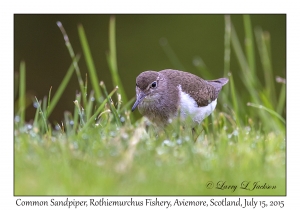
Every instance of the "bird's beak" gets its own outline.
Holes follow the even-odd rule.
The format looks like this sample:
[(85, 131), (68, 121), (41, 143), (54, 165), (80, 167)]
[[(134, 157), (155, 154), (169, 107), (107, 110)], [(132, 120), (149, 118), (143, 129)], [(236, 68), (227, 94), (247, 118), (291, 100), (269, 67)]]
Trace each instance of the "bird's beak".
[(132, 113), (140, 103), (141, 101), (142, 103), (142, 101), (146, 96), (146, 94), (141, 91), (140, 91), (137, 96), (137, 98), (132, 108)]

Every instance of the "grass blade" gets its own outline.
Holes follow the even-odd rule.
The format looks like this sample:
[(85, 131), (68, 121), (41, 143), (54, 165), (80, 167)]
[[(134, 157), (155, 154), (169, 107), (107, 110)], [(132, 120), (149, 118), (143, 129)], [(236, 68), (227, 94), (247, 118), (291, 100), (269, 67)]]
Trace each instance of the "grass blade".
[[(230, 15), (225, 15), (224, 17), (225, 21), (225, 25), (224, 42), (224, 77), (228, 77), (230, 73), (229, 74), (230, 70), (231, 50), (231, 44), (230, 46), (231, 40), (231, 19)], [(224, 91), (222, 95), (221, 94), (222, 101), (227, 102), (225, 103), (230, 103), (227, 96), (229, 95), (229, 89), (226, 85), (226, 87), (224, 87), (222, 91)]]
[[(37, 105), (33, 107), (36, 107), (35, 118), (34, 116), (33, 127), (35, 128), (39, 128), (39, 108), (37, 103), (35, 103), (37, 102), (33, 103)], [(40, 101), (39, 104), (41, 103)]]
[(226, 77), (230, 71), (230, 58), (231, 52), (230, 43), (231, 37), (231, 22), (230, 15), (225, 15), (225, 27), (224, 44), (224, 76)]
[(109, 53), (107, 54), (107, 58), (109, 66), (110, 71), (112, 76), (113, 84), (114, 86), (118, 86), (119, 87), (119, 91), (122, 97), (123, 101), (123, 103), (127, 103), (128, 99), (126, 94), (122, 83), (120, 77), (118, 73), (117, 61), (116, 44), (116, 26), (115, 16), (111, 16), (110, 18), (109, 25)]
[[(64, 120), (65, 124), (64, 127), (64, 131), (66, 132), (67, 136), (70, 136), (72, 132), (73, 133), (72, 131), (76, 131), (75, 130), (73, 125), (73, 130), (71, 126), (72, 117), (70, 112), (64, 112)], [(75, 123), (75, 120), (72, 121)]]
[(15, 102), (17, 99), (17, 95), (19, 90), (18, 91), (19, 86), (20, 76), (19, 77), (20, 73), (18, 72), (14, 72), (14, 98)]
[[(75, 105), (74, 110), (74, 112), (73, 117), (74, 115), (73, 124), (74, 122), (73, 126), (73, 130), (76, 131), (78, 126), (78, 123), (79, 113), (78, 109)], [(74, 99), (80, 103), (81, 99), (81, 94), (79, 93), (77, 94), (76, 94), (75, 98), (77, 99)]]
[(99, 114), (100, 114), (104, 107), (107, 102), (109, 102), (108, 99), (108, 98), (112, 98), (110, 97), (118, 90), (117, 86), (108, 96), (106, 99), (104, 99), (102, 103), (97, 109), (93, 115), (90, 119), (88, 119), (86, 123), (82, 129), (83, 130), (84, 130), (93, 123)]
[[(92, 57), (86, 36), (84, 29), (82, 25), (79, 25), (78, 27), (78, 31), (80, 39), (81, 45), (82, 46), (85, 58), (88, 68), (90, 78), (93, 89), (95, 92), (96, 100), (99, 101), (101, 96), (101, 93), (99, 85), (99, 81), (97, 75), (96, 70)], [(86, 97), (85, 95), (84, 97)]]
[(44, 120), (46, 123), (46, 125), (48, 120), (47, 109), (47, 98), (48, 97), (44, 96), (42, 104), (42, 111)]
[(130, 110), (132, 105), (133, 105), (134, 102), (136, 98), (135, 97), (131, 98), (125, 105), (124, 104), (120, 110), (120, 114), (121, 113), (128, 109)]
[(236, 94), (234, 81), (233, 77), (230, 72), (229, 74), (230, 82), (229, 81), (230, 87), (231, 96), (232, 100), (233, 106), (235, 117), (236, 123), (239, 128), (240, 125), (240, 121), (239, 117), (240, 115), (239, 108), (237, 100), (237, 96)]
[(206, 80), (210, 80), (214, 79), (214, 77), (208, 69), (206, 65), (202, 59), (201, 57), (197, 56), (193, 59), (193, 63), (196, 68), (201, 76), (204, 78), (208, 79)]
[[(118, 126), (120, 127), (122, 125), (120, 119), (120, 118), (112, 101), (111, 102), (111, 98), (109, 98), (106, 87), (104, 83), (104, 82), (101, 81), (100, 84), (101, 88), (102, 87), (105, 94), (107, 98), (108, 103), (110, 107), (111, 112), (112, 112), (114, 117), (116, 121)], [(118, 86), (115, 87), (118, 88)]]
[(233, 52), (234, 51), (236, 56), (242, 72), (241, 76), (244, 83), (252, 98), (255, 103), (259, 103), (259, 98), (257, 92), (256, 86), (254, 86), (258, 83), (255, 83), (251, 73), (249, 70), (249, 66), (243, 51), (240, 43), (239, 42), (235, 29), (233, 25), (231, 25), (231, 36), (231, 40), (233, 48)]
[(90, 94), (89, 99), (87, 105), (86, 109), (85, 107), (86, 115), (86, 119), (89, 119), (91, 116), (93, 107), (94, 99), (94, 91), (91, 91)]
[(48, 97), (47, 107), (47, 111), (48, 117), (50, 115), (48, 111), (51, 100), (51, 99), (52, 85), (49, 90)]
[(19, 95), (19, 105), (20, 123), (21, 128), (24, 125), (25, 121), (25, 115), (26, 97), (26, 71), (25, 62), (23, 61), (21, 61), (20, 66), (20, 78)]
[(37, 108), (39, 111), (39, 113), (42, 117), (43, 123), (44, 127), (43, 125), (45, 131), (46, 131), (47, 134), (48, 132), (48, 128), (46, 118), (43, 111), (42, 110), (41, 105), (37, 98), (35, 96), (35, 99), (37, 104)]
[(276, 94), (274, 82), (275, 79), (273, 73), (271, 61), (271, 56), (268, 51), (269, 51), (267, 46), (271, 44), (267, 44), (270, 42), (270, 36), (268, 32), (263, 32), (261, 28), (257, 28), (255, 31), (256, 38), (260, 56), (264, 73), (265, 81), (266, 85), (265, 87), (268, 98), (270, 98), (271, 99), (273, 104), (277, 103), (276, 102)]
[[(63, 93), (66, 88), (67, 84), (68, 84), (73, 73), (75, 68), (74, 67), (74, 61), (69, 68), (65, 76), (59, 86), (52, 99), (47, 111), (49, 117), (50, 115), (57, 104)], [(79, 59), (79, 58), (78, 54), (75, 59), (76, 64), (77, 63)]]
[(286, 99), (286, 83), (285, 79), (284, 79), (280, 77), (276, 77), (276, 81), (279, 83), (282, 83), (282, 85), (279, 96), (278, 103), (276, 108), (276, 112), (280, 114), (283, 114), (283, 110), (285, 105)]
[(262, 109), (268, 112), (279, 119), (284, 125), (286, 123), (282, 116), (281, 116), (276, 112), (270, 109), (269, 109), (262, 105), (259, 105), (251, 103), (247, 103), (248, 106), (255, 107), (255, 108)]
[[(76, 100), (75, 99), (74, 103), (78, 110), (78, 112), (80, 120), (80, 125), (83, 126), (84, 126), (85, 123), (84, 118), (84, 111), (82, 107), (80, 105), (80, 101)], [(77, 98), (80, 99), (80, 97)]]
[(61, 22), (59, 21), (58, 20), (57, 24), (62, 33), (63, 34), (66, 46), (72, 59), (72, 62), (74, 66), (78, 80), (81, 92), (83, 96), (83, 102), (85, 107), (87, 98), (86, 97), (84, 88), (84, 84), (81, 76), (80, 71), (78, 64), (78, 60), (76, 56), (75, 58), (75, 54), (71, 44), (69, 40), (69, 38)]
[(256, 70), (255, 57), (254, 44), (252, 27), (251, 22), (250, 15), (243, 15), (244, 24), (245, 34), (245, 47), (247, 59), (249, 66), (249, 68), (252, 74), (252, 77), (255, 78), (256, 76)]
[(165, 38), (161, 38), (159, 42), (163, 49), (165, 53), (174, 67), (176, 68), (174, 69), (178, 69), (184, 71), (185, 71), (185, 69), (183, 65), (181, 63), (173, 50), (168, 42), (169, 41)]

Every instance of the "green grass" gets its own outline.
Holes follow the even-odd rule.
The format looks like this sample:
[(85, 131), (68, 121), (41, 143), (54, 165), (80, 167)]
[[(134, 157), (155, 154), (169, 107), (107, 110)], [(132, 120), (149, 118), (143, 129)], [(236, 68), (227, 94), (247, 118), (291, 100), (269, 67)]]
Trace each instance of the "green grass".
[[(52, 95), (51, 89), (44, 99), (35, 101), (37, 109), (32, 125), (25, 122), (25, 111), (26, 93), (25, 62), (21, 62), (20, 69), (18, 101), (15, 114), (14, 151), (14, 195), (286, 195), (286, 189), (286, 141), (284, 112), (285, 106), (285, 83), (281, 81), (282, 88), (277, 98), (274, 86), (275, 79), (264, 78), (266, 85), (262, 85), (257, 76), (256, 71), (264, 71), (265, 77), (273, 75), (269, 34), (259, 29), (253, 34), (250, 17), (246, 15), (244, 19), (246, 44), (244, 53), (229, 16), (225, 16), (224, 75), (230, 78), (229, 84), (222, 89), (229, 96), (219, 95), (226, 106), (222, 107), (223, 111), (217, 110), (205, 120), (198, 130), (199, 135), (196, 142), (190, 132), (176, 121), (162, 132), (157, 132), (156, 128), (148, 125), (144, 118), (134, 121), (129, 110), (133, 100), (127, 100), (117, 69), (115, 34), (115, 17), (110, 18), (109, 35), (110, 50), (107, 56), (114, 86), (119, 86), (107, 92), (104, 82), (99, 82), (83, 27), (79, 25), (78, 30), (93, 90), (87, 91), (88, 78), (83, 82), (78, 64), (80, 58), (75, 55), (62, 25), (58, 24), (63, 34), (71, 59), (71, 65), (56, 92)], [(74, 110), (65, 112), (63, 122), (56, 125), (54, 130), (48, 119), (62, 94), (73, 72), (77, 75), (80, 91), (74, 100)], [(232, 50), (236, 56), (241, 67), (240, 76), (230, 72), (230, 58)], [(277, 186), (273, 189), (256, 189), (252, 190), (240, 189), (243, 182), (249, 182), (248, 189), (252, 189), (255, 182), (260, 185)], [(236, 87), (234, 81), (241, 77), (245, 83), (245, 91), (252, 97), (246, 98)], [(175, 63), (180, 63), (169, 45), (164, 46), (168, 58)], [(255, 36), (261, 61), (255, 61)], [(228, 186), (237, 186), (236, 190), (226, 189), (217, 189)], [(202, 60), (202, 65), (198, 66), (199, 70), (206, 67)], [(117, 102), (111, 99), (116, 94)], [(211, 182), (215, 185), (211, 190)]]

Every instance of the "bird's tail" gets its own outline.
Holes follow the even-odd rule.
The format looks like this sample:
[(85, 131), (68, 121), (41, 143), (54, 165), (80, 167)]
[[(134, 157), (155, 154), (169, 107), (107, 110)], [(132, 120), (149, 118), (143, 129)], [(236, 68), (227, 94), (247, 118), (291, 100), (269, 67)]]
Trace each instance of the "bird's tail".
[(213, 80), (209, 80), (210, 83), (221, 84), (219, 85), (223, 86), (230, 80), (227, 78), (218, 78), (220, 79)]
[(218, 92), (222, 89), (222, 85), (223, 86), (230, 80), (227, 78), (218, 78), (220, 79), (212, 80), (207, 81), (216, 88)]

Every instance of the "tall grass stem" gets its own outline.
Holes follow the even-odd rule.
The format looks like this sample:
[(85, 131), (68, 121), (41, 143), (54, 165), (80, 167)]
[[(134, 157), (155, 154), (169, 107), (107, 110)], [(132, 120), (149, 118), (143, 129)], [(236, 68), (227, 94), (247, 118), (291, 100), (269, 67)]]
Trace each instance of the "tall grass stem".
[[(93, 60), (88, 42), (86, 36), (83, 26), (80, 24), (78, 27), (78, 31), (82, 48), (83, 48), (84, 55), (87, 65), (91, 82), (93, 90), (95, 91), (95, 96), (97, 101), (99, 102), (101, 95), (101, 93), (99, 85), (99, 81), (97, 75), (95, 66)], [(86, 97), (85, 95), (84, 98)]]
[(20, 66), (20, 78), (19, 95), (19, 105), (20, 123), (21, 128), (24, 125), (25, 121), (25, 115), (26, 97), (26, 69), (25, 62), (23, 61), (21, 61)]
[(83, 101), (84, 105), (86, 105), (87, 99), (86, 100), (86, 95), (84, 95), (85, 91), (84, 90), (84, 84), (81, 75), (80, 70), (78, 64), (78, 60), (76, 56), (75, 58), (75, 54), (71, 44), (69, 40), (69, 38), (61, 22), (59, 21), (58, 20), (57, 25), (61, 31), (63, 35), (65, 42), (65, 44), (68, 50), (73, 63), (78, 80), (80, 89), (83, 96)]
[(115, 16), (111, 16), (110, 18), (109, 25), (109, 51), (107, 55), (107, 59), (108, 61), (109, 67), (112, 77), (113, 85), (119, 87), (118, 89), (122, 97), (123, 103), (127, 103), (128, 99), (123, 85), (118, 72), (117, 59), (116, 39), (116, 20)]

